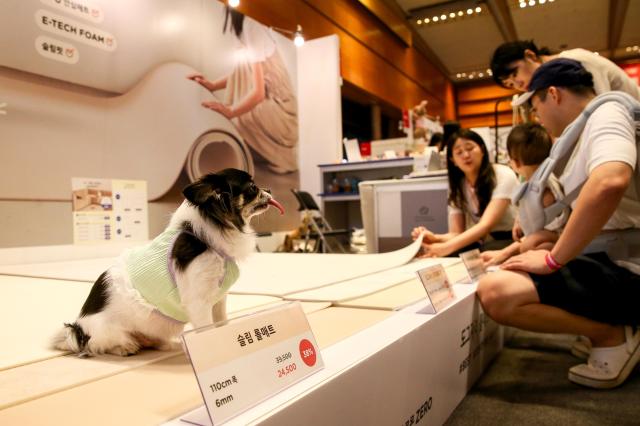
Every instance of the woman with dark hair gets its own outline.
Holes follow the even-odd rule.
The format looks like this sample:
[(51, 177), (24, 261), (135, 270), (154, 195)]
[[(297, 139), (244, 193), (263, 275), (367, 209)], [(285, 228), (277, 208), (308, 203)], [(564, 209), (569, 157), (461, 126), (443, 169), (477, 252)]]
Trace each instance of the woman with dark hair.
[(447, 163), (449, 186), (449, 232), (445, 234), (435, 234), (422, 227), (415, 228), (411, 234), (415, 240), (423, 231), (422, 257), (439, 257), (450, 256), (474, 248), (487, 248), (495, 249), (505, 247), (511, 243), (511, 230), (516, 212), (511, 203), (511, 196), (518, 183), (516, 176), (510, 168), (503, 165), (490, 163), (487, 149), (480, 135), (470, 130), (461, 129), (447, 142)]
[(494, 80), (501, 86), (522, 92), (526, 91), (533, 73), (543, 63), (558, 58), (566, 58), (575, 60), (581, 63), (583, 67), (593, 75), (595, 94), (616, 90), (626, 92), (640, 101), (640, 88), (623, 70), (610, 60), (588, 50), (577, 48), (564, 51), (554, 55), (546, 48), (538, 48), (533, 41), (515, 41), (502, 44), (494, 52), (490, 66)]
[(211, 92), (225, 88), (223, 101), (214, 100), (202, 102), (202, 106), (217, 112), (234, 121), (243, 138), (257, 156), (258, 162), (264, 161), (272, 172), (282, 174), (297, 171), (297, 149), (298, 135), (297, 102), (289, 76), (271, 33), (261, 25), (233, 9), (227, 7), (222, 33), (232, 32), (239, 41), (241, 48), (236, 56), (236, 61), (232, 73), (211, 81), (199, 73), (186, 76)]

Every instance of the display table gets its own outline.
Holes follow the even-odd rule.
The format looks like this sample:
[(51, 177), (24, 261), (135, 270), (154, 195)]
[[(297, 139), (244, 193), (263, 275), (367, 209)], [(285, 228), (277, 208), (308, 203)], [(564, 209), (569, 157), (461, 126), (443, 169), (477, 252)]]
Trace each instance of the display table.
[[(427, 424), (442, 424), (502, 346), (501, 330), (483, 314), (476, 299), (474, 284), (455, 285), (456, 300), (436, 315), (412, 274), (415, 270), (434, 263), (445, 263), (453, 281), (464, 274), (457, 259), (433, 259), (406, 264), (405, 254), (390, 253), (370, 258), (380, 263), (386, 255), (396, 256), (397, 265), (362, 276), (365, 264), (352, 270), (360, 284), (350, 289), (344, 274), (325, 274), (341, 282), (298, 279), (314, 287), (305, 289), (303, 285), (294, 286), (291, 278), (284, 277), (286, 286), (301, 293), (322, 290), (327, 294), (321, 297), (309, 297), (302, 304), (324, 360), (325, 368), (232, 419), (228, 424), (403, 424), (420, 415)], [(3, 348), (3, 366), (0, 370), (0, 424), (110, 424), (159, 424), (186, 425), (179, 419), (185, 415), (202, 416), (202, 398), (190, 365), (182, 352), (144, 351), (133, 357), (102, 356), (84, 359), (47, 349), (47, 338), (62, 322), (74, 319), (91, 284), (57, 279), (11, 276), (0, 273), (0, 287), (3, 341), (15, 342), (9, 353)], [(0, 265), (0, 269), (11, 267), (14, 273), (20, 270), (57, 275), (72, 275), (74, 271), (63, 271), (70, 263), (88, 277), (90, 271), (105, 259), (104, 254), (96, 250), (94, 259), (67, 258), (48, 263), (45, 255), (38, 264)], [(229, 296), (230, 317), (243, 315), (296, 300), (295, 291), (281, 297), (261, 294), (238, 294)], [(326, 269), (324, 264), (359, 258), (355, 255), (345, 255), (340, 259), (327, 255), (314, 261)], [(314, 255), (282, 254), (281, 262), (294, 263)], [(271, 287), (267, 279), (261, 286)]]

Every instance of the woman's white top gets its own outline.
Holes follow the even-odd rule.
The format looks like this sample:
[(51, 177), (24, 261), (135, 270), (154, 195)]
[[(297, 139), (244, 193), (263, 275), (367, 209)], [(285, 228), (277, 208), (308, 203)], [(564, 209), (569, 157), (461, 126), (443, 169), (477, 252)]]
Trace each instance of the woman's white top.
[(640, 101), (640, 88), (637, 83), (633, 80), (617, 65), (608, 59), (584, 49), (577, 48), (560, 52), (557, 57), (572, 59), (581, 63), (585, 69), (593, 75), (594, 87), (596, 94), (599, 94), (615, 90), (622, 91), (627, 93)]
[[(505, 199), (510, 201), (511, 197), (519, 182), (513, 170), (507, 166), (499, 164), (492, 164), (496, 178), (496, 185), (492, 193), (491, 200), (498, 199)], [(468, 229), (479, 222), (481, 218), (479, 214), (479, 203), (474, 188), (469, 185), (465, 179), (463, 186), (463, 193), (466, 204), (466, 211), (454, 206), (449, 205), (449, 216), (456, 214), (465, 214), (465, 229)], [(517, 213), (515, 207), (510, 203), (506, 211), (490, 232), (499, 231), (511, 231)]]

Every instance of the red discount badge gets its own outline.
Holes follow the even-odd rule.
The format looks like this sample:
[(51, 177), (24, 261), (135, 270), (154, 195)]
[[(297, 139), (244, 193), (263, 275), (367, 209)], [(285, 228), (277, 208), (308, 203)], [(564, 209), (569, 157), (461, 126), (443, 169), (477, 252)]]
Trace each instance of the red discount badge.
[(312, 343), (308, 339), (304, 339), (300, 341), (299, 347), (299, 351), (302, 359), (305, 364), (310, 367), (314, 366), (316, 362), (317, 358), (316, 351)]

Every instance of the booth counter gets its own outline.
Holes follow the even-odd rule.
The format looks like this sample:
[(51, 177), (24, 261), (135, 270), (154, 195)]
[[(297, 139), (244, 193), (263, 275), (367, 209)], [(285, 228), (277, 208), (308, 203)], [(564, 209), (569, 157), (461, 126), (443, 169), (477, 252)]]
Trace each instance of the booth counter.
[[(443, 261), (451, 282), (466, 274), (456, 259), (437, 259), (393, 266), (356, 278), (364, 281), (358, 291), (338, 297), (304, 301), (302, 305), (321, 352), (325, 368), (235, 417), (227, 424), (416, 424), (440, 424), (444, 422), (502, 346), (502, 330), (484, 315), (476, 299), (474, 284), (454, 284), (455, 300), (436, 314), (417, 280), (408, 276), (407, 271)], [(183, 418), (206, 424), (207, 419), (202, 400), (191, 366), (182, 351), (166, 352), (148, 350), (131, 357), (102, 356), (83, 359), (46, 348), (48, 337), (64, 322), (72, 321), (91, 286), (89, 281), (27, 276), (49, 270), (57, 274), (71, 263), (77, 276), (87, 276), (113, 254), (94, 250), (91, 258), (77, 258), (74, 248), (60, 248), (56, 253), (66, 252), (70, 257), (46, 262), (48, 254), (28, 256), (34, 263), (19, 263), (24, 257), (12, 257), (13, 265), (0, 265), (1, 340), (14, 343), (4, 347), (0, 359), (0, 424), (159, 424), (184, 425)], [(295, 300), (295, 292), (282, 295), (233, 294), (229, 296), (230, 317), (245, 315)], [(282, 254), (282, 262), (297, 262), (303, 254)], [(326, 282), (325, 287), (335, 286), (337, 282)], [(39, 249), (23, 249), (36, 253)]]

